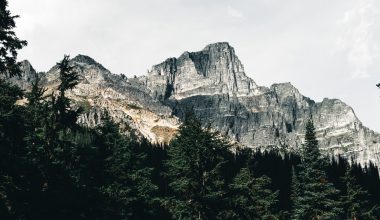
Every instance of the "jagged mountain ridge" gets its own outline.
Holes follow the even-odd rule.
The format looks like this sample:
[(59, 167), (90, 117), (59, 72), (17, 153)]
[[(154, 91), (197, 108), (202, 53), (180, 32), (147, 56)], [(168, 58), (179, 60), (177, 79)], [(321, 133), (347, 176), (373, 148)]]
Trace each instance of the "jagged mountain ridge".
[[(78, 55), (70, 61), (79, 75), (79, 84), (72, 90), (68, 92), (68, 97), (70, 97), (74, 105), (82, 107), (85, 112), (79, 117), (78, 123), (93, 127), (101, 123), (101, 119), (104, 115), (105, 111), (117, 122), (124, 128), (128, 125), (137, 131), (142, 135), (153, 141), (164, 142), (168, 142), (173, 136), (179, 124), (178, 118), (172, 116), (170, 108), (153, 99), (149, 94), (149, 90), (140, 84), (137, 79), (128, 79), (124, 76), (113, 74), (108, 70), (91, 58), (83, 55)], [(23, 74), (19, 77), (10, 80), (27, 90), (31, 88), (29, 83), (36, 73), (31, 65), (28, 61), (23, 61), (21, 66), (23, 70)], [(59, 83), (59, 71), (56, 64), (47, 73), (41, 73), (42, 77), (43, 86), (48, 89), (47, 94), (56, 90)]]
[[(130, 124), (144, 135), (153, 141), (165, 142), (171, 139), (179, 125), (179, 120), (183, 118), (187, 110), (192, 109), (205, 125), (209, 124), (223, 135), (232, 139), (247, 147), (260, 148), (274, 147), (284, 149), (297, 149), (302, 145), (305, 124), (309, 117), (313, 118), (322, 151), (326, 153), (339, 154), (352, 158), (364, 165), (370, 161), (380, 166), (380, 135), (365, 127), (356, 116), (352, 108), (337, 99), (325, 99), (319, 103), (315, 102), (299, 93), (297, 89), (289, 83), (274, 84), (270, 88), (259, 86), (250, 78), (246, 76), (243, 65), (235, 54), (235, 50), (228, 43), (222, 42), (208, 45), (200, 52), (186, 52), (177, 58), (170, 58), (160, 64), (153, 66), (147, 75), (135, 78), (126, 78), (122, 76), (113, 74), (90, 57), (79, 55), (71, 60), (81, 77), (80, 84), (69, 94), (76, 104), (85, 106), (87, 110), (80, 118), (78, 122), (92, 126), (100, 123), (100, 118), (105, 110), (109, 111), (111, 116), (118, 122)], [(45, 84), (52, 92), (57, 84), (58, 69), (54, 67), (45, 74)], [(32, 79), (31, 74), (34, 70), (28, 62), (23, 62), (23, 68), (26, 72), (15, 82), (27, 88), (26, 79)]]

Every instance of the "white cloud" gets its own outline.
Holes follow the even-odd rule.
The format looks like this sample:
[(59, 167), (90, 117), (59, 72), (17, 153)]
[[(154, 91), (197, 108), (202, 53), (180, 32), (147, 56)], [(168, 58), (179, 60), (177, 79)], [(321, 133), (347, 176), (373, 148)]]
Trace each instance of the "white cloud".
[(230, 6), (227, 6), (227, 12), (228, 16), (236, 18), (243, 18), (244, 14), (243, 16), (243, 13), (236, 9)]
[(373, 32), (375, 25), (377, 11), (373, 0), (360, 0), (355, 7), (345, 12), (343, 18), (339, 19), (337, 23), (342, 32), (337, 42), (340, 49), (347, 53), (347, 60), (353, 66), (352, 78), (367, 78), (371, 76), (367, 69), (372, 65), (377, 54), (376, 48), (378, 47), (374, 39)]

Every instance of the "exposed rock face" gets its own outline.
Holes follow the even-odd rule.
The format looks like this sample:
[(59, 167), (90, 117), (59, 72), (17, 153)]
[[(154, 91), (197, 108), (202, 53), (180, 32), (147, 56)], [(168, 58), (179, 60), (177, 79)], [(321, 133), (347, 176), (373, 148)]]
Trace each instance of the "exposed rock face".
[(290, 149), (296, 149), (301, 146), (307, 120), (312, 117), (315, 124), (321, 148), (325, 153), (340, 154), (349, 157), (353, 157), (362, 164), (371, 161), (379, 165), (380, 161), (380, 135), (363, 126), (356, 116), (352, 108), (339, 100), (325, 99), (320, 103), (316, 103), (303, 95), (289, 83), (275, 84), (268, 88), (259, 86), (251, 79), (245, 75), (243, 66), (237, 57), (233, 48), (227, 43), (217, 43), (206, 46), (202, 51), (192, 53), (186, 52), (178, 58), (171, 58), (160, 64), (153, 66), (152, 71), (144, 78), (144, 84), (150, 89), (152, 97), (164, 101), (166, 105), (171, 106), (174, 115), (183, 118), (187, 110), (192, 109), (205, 125), (209, 123), (223, 134), (235, 140), (248, 147), (272, 147)]
[(30, 88), (32, 80), (33, 82), (35, 78), (37, 73), (30, 63), (29, 61), (25, 60), (21, 62), (20, 63), (20, 67), (22, 71), (20, 76), (16, 76), (8, 79), (8, 80), (17, 85), (21, 88), (25, 90), (27, 90)]
[[(76, 68), (81, 77), (80, 84), (69, 94), (76, 104), (84, 107), (88, 111), (80, 117), (79, 122), (87, 125), (94, 126), (100, 123), (101, 116), (106, 109), (116, 121), (129, 124), (153, 141), (165, 142), (173, 137), (179, 124), (178, 118), (182, 119), (187, 111), (192, 109), (205, 125), (210, 124), (215, 130), (247, 147), (258, 148), (265, 148), (269, 147), (296, 150), (302, 145), (306, 121), (312, 116), (322, 151), (326, 153), (343, 155), (347, 157), (352, 157), (362, 164), (366, 164), (370, 161), (380, 166), (380, 135), (368, 129), (359, 121), (351, 107), (337, 99), (324, 99), (320, 104), (300, 94), (298, 90), (289, 83), (274, 84), (270, 88), (258, 86), (253, 80), (246, 76), (243, 66), (236, 55), (234, 49), (227, 43), (217, 43), (206, 46), (201, 52), (186, 52), (177, 58), (170, 58), (160, 64), (153, 66), (151, 71), (145, 76), (128, 79), (122, 76), (112, 74), (105, 68), (89, 57), (80, 55), (72, 59), (72, 63)], [(45, 85), (53, 91), (58, 82), (58, 69), (54, 67), (45, 74)], [(25, 61), (25, 74), (15, 82), (26, 86), (33, 68)]]
[(143, 81), (147, 87), (151, 90), (151, 95), (157, 99), (162, 100), (171, 97), (175, 99), (180, 99), (196, 95), (210, 95), (223, 93), (228, 94), (246, 95), (253, 94), (257, 89), (256, 83), (245, 75), (243, 66), (237, 57), (233, 48), (227, 43), (216, 43), (205, 47), (201, 52), (185, 52), (178, 58), (169, 58), (164, 62), (153, 67), (146, 77), (143, 77)]
[[(141, 85), (137, 79), (130, 80), (123, 76), (113, 74), (108, 70), (88, 56), (79, 55), (71, 60), (71, 63), (79, 74), (80, 78), (79, 84), (67, 94), (72, 100), (74, 105), (81, 106), (84, 110), (84, 114), (81, 115), (78, 122), (92, 127), (100, 124), (105, 111), (117, 122), (121, 123), (121, 127), (130, 126), (152, 141), (167, 142), (172, 138), (179, 124), (178, 118), (172, 116), (172, 110), (167, 106), (163, 105), (149, 95), (149, 90), (145, 87)], [(57, 66), (53, 66), (47, 73), (42, 73), (44, 85), (48, 89), (48, 93), (55, 91), (59, 83), (59, 71)], [(23, 76), (12, 79), (15, 83), (22, 86), (27, 89), (30, 81), (29, 76), (35, 74), (32, 67), (28, 67), (28, 65), (22, 65), (24, 72)], [(23, 60), (23, 64), (28, 62)]]

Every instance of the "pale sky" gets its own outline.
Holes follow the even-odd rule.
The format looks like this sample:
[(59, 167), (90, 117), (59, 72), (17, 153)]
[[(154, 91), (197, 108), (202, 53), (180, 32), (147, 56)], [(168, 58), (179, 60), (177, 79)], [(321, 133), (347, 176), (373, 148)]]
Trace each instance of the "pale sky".
[(245, 67), (245, 72), (260, 85), (269, 86), (274, 83), (290, 82), (298, 88), (301, 93), (317, 101), (321, 101), (324, 97), (341, 99), (354, 108), (356, 114), (365, 126), (380, 132), (380, 90), (374, 86), (380, 79), (380, 1), (374, 0), (144, 0), (9, 0), (10, 8), (13, 13), (22, 16), (16, 21), (18, 26), (16, 31), (19, 37), (28, 41), (29, 45), (20, 51), (19, 60), (28, 59), (38, 71), (47, 71), (66, 54), (73, 56), (80, 54), (89, 55), (114, 73), (123, 73), (130, 76), (145, 74), (152, 65), (160, 63), (169, 57), (177, 57), (185, 51), (198, 51), (208, 44), (221, 41), (227, 41), (232, 45)]

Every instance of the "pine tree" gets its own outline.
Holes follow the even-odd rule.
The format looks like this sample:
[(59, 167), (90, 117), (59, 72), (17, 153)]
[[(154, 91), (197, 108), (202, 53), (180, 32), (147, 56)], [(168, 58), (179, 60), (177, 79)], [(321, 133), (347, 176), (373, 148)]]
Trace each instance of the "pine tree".
[[(8, 9), (8, 0), (0, 0), (0, 74), (0, 147), (0, 155), (10, 155), (16, 152), (7, 152), (10, 148), (14, 148), (14, 141), (19, 142), (21, 137), (16, 134), (20, 133), (17, 129), (22, 127), (22, 120), (19, 118), (22, 114), (22, 107), (16, 105), (16, 101), (22, 98), (24, 94), (22, 90), (19, 87), (6, 82), (4, 78), (20, 74), (19, 64), (16, 63), (17, 51), (27, 44), (27, 42), (18, 39), (13, 30), (16, 27), (14, 19), (19, 16), (13, 16)], [(1, 159), (5, 163), (9, 162), (6, 157)]]
[(274, 192), (270, 189), (271, 180), (268, 177), (264, 176), (257, 178), (255, 178), (248, 167), (243, 167), (233, 180), (229, 187), (231, 196), (230, 198), (226, 198), (232, 203), (232, 209), (233, 215), (228, 217), (235, 219), (277, 219), (274, 213), (274, 208), (277, 202), (278, 195), (278, 191)]
[(151, 218), (154, 214), (158, 205), (157, 193), (158, 187), (151, 182), (153, 168), (146, 166), (146, 152), (140, 150), (140, 146), (132, 132), (129, 138), (127, 136), (120, 134), (118, 125), (113, 122), (107, 115), (103, 121), (103, 125), (99, 127), (100, 135), (99, 140), (106, 149), (108, 157), (105, 159), (106, 179), (108, 179), (101, 188), (101, 192), (107, 197), (108, 202), (108, 218), (119, 219), (131, 218), (136, 219), (140, 219)]
[(294, 166), (292, 166), (292, 170), (291, 177), (292, 177), (291, 184), (291, 193), (290, 197), (291, 201), (292, 202), (291, 207), (293, 207), (293, 216), (298, 216), (302, 215), (302, 211), (304, 210), (294, 208), (300, 206), (299, 202), (300, 202), (299, 198), (302, 196), (301, 193), (302, 191), (303, 193), (303, 188), (302, 190), (303, 185), (301, 184), (300, 183)]
[[(58, 219), (63, 217), (72, 218), (81, 214), (85, 215), (83, 205), (80, 205), (81, 201), (79, 192), (83, 192), (82, 187), (77, 183), (81, 180), (77, 174), (80, 169), (80, 155), (76, 136), (79, 131), (79, 127), (76, 123), (79, 112), (78, 110), (73, 110), (70, 104), (70, 100), (66, 96), (66, 91), (72, 89), (77, 83), (77, 74), (69, 64), (69, 57), (65, 56), (62, 62), (58, 63), (58, 67), (60, 74), (59, 95), (53, 94), (46, 96), (44, 94), (46, 90), (40, 85), (41, 76), (37, 75), (32, 83), (32, 90), (25, 95), (28, 98), (26, 118), (28, 130), (25, 139), (27, 144), (25, 149), (28, 149), (28, 158), (38, 171), (35, 175), (41, 178), (37, 181), (39, 184), (39, 191), (35, 191), (37, 198), (45, 198), (31, 203), (32, 204), (39, 204), (32, 208), (40, 211), (34, 211), (35, 216), (32, 218), (46, 218), (46, 216), (51, 216)], [(79, 210), (81, 206), (83, 210)]]
[(76, 122), (81, 110), (80, 108), (74, 110), (71, 104), (70, 99), (66, 96), (66, 92), (74, 88), (78, 83), (78, 74), (70, 64), (69, 56), (64, 56), (63, 60), (57, 64), (60, 75), (59, 74), (60, 83), (58, 86), (58, 95), (53, 93), (43, 98), (42, 95), (46, 90), (38, 86), (39, 77), (36, 77), (36, 81), (32, 87), (32, 91), (27, 95), (31, 99), (29, 105), (30, 109), (36, 117), (35, 120), (42, 121), (34, 129), (41, 131), (43, 137), (42, 144), (38, 147), (43, 148), (46, 163), (54, 166), (59, 165), (63, 169), (69, 169), (74, 168), (77, 161), (76, 155), (76, 144), (74, 139), (75, 133), (80, 128)]
[(55, 100), (55, 103), (53, 103), (53, 107), (55, 107), (56, 111), (57, 122), (65, 129), (69, 128), (73, 128), (76, 124), (77, 118), (82, 109), (75, 110), (71, 109), (70, 103), (70, 99), (66, 97), (66, 91), (71, 90), (79, 83), (79, 78), (78, 74), (74, 69), (74, 67), (70, 65), (70, 60), (68, 55), (65, 55), (61, 62), (57, 63), (60, 72), (60, 83), (58, 87), (59, 94)]
[(26, 41), (19, 40), (13, 30), (16, 27), (14, 19), (19, 16), (12, 16), (8, 8), (8, 0), (0, 0), (0, 89), (0, 153), (1, 157), (0, 164), (0, 218), (10, 218), (23, 203), (15, 199), (19, 191), (18, 182), (26, 181), (21, 177), (23, 168), (27, 166), (25, 162), (25, 153), (24, 149), (23, 136), (25, 132), (22, 116), (24, 112), (24, 108), (20, 106), (16, 105), (16, 101), (23, 97), (23, 91), (18, 87), (6, 82), (4, 78), (20, 74), (20, 70), (19, 66), (16, 62), (17, 55), (17, 51), (27, 44)]
[(0, 48), (0, 73), (9, 77), (21, 74), (20, 70), (19, 65), (16, 61), (18, 50), (22, 49), (23, 47), (27, 45), (27, 42), (19, 39), (18, 38), (13, 30), (16, 26), (15, 22), (14, 20), (19, 17), (12, 15), (8, 9), (8, 0), (0, 0), (0, 43), (1, 41)]
[[(303, 146), (302, 157), (302, 161), (299, 167), (299, 173), (293, 179), (297, 178), (298, 181), (293, 182), (293, 190), (293, 214), (292, 219), (339, 219), (342, 213), (341, 204), (338, 199), (339, 191), (328, 180), (324, 169), (327, 163), (326, 159), (321, 156), (318, 145), (318, 142), (315, 135), (315, 129), (312, 121), (310, 119), (306, 126), (305, 143)], [(301, 186), (298, 190), (294, 190), (299, 186)]]
[(211, 132), (209, 128), (203, 129), (200, 122), (192, 115), (188, 115), (184, 122), (179, 129), (178, 135), (168, 148), (168, 159), (165, 163), (166, 170), (165, 177), (167, 178), (170, 196), (163, 200), (163, 206), (171, 213), (173, 218), (178, 219), (203, 219), (224, 218), (221, 215), (222, 200), (226, 193), (224, 190), (225, 185), (225, 181), (222, 173), (228, 157), (230, 156), (229, 145), (215, 133)]
[[(353, 166), (347, 165), (345, 176), (343, 177), (343, 181), (345, 184), (345, 193), (342, 197), (342, 202), (344, 205), (345, 212), (346, 214), (346, 218), (350, 220), (367, 219), (376, 219), (374, 211), (379, 207), (375, 207), (377, 206), (370, 207), (368, 199), (370, 195), (367, 191), (362, 188), (357, 182), (356, 178), (354, 174), (354, 170)], [(353, 160), (352, 163), (353, 165)]]
[(18, 197), (21, 190), (19, 183), (23, 182), (24, 180), (21, 175), (24, 174), (24, 167), (27, 167), (25, 159), (25, 151), (23, 139), (25, 132), (25, 128), (23, 119), (24, 107), (16, 105), (16, 101), (23, 97), (23, 93), (19, 87), (10, 84), (0, 79), (0, 153), (1, 157), (0, 162), (0, 207), (4, 207), (3, 213), (0, 213), (0, 217), (3, 215), (14, 215), (16, 211), (24, 208), (22, 198)]
[(32, 78), (34, 79), (31, 83), (31, 90), (24, 95), (28, 101), (26, 105), (27, 110), (25, 116), (26, 126), (28, 127), (28, 131), (25, 138), (27, 147), (30, 155), (30, 160), (40, 164), (41, 160), (35, 158), (40, 158), (40, 156), (44, 155), (44, 145), (45, 135), (44, 124), (48, 115), (50, 111), (49, 108), (48, 103), (44, 96), (46, 89), (41, 86), (42, 74), (37, 74)]

